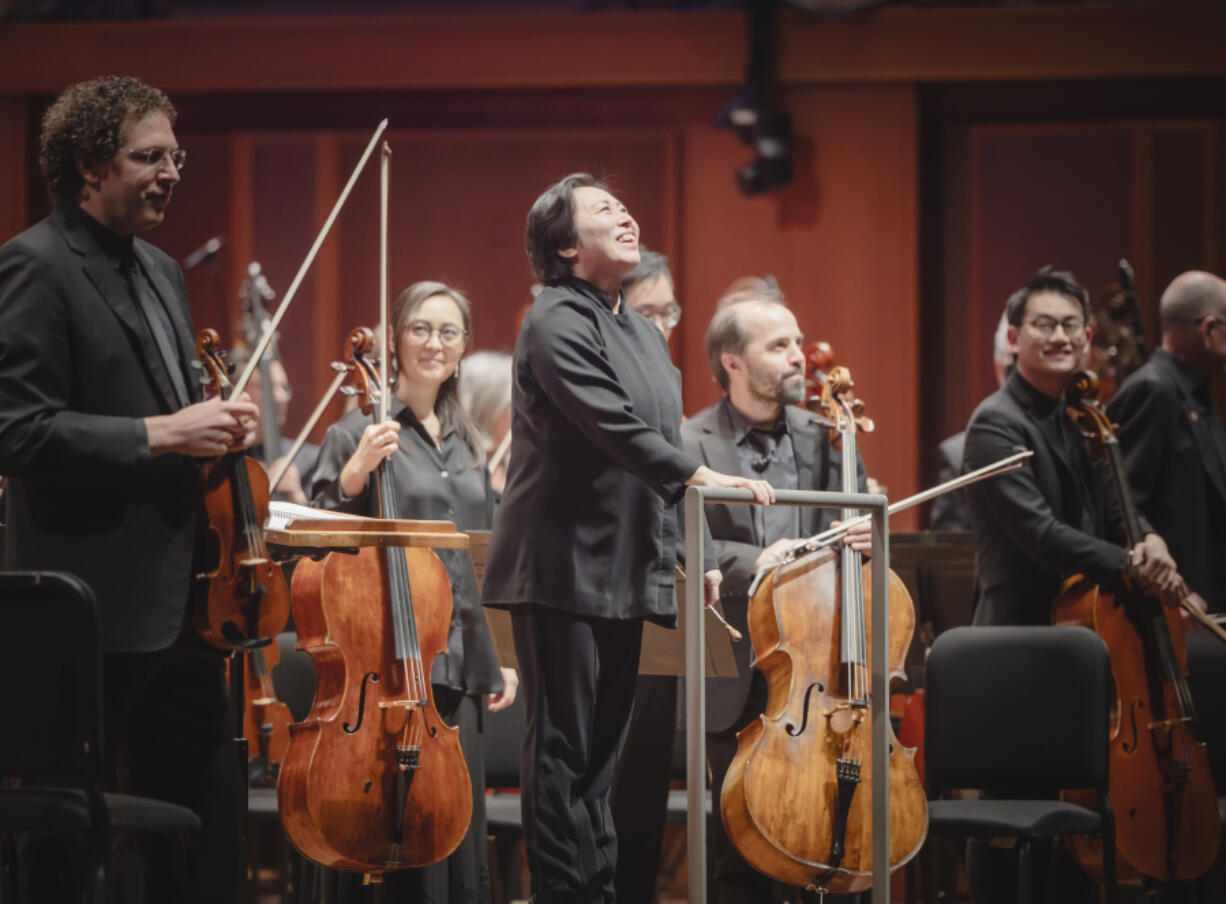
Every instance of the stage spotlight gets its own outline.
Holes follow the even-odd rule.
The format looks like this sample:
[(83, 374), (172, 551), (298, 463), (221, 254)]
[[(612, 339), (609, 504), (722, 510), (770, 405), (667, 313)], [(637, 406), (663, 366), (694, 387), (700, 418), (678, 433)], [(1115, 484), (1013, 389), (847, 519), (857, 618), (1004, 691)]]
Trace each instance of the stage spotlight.
[(747, 195), (754, 195), (782, 188), (790, 182), (793, 174), (790, 118), (787, 114), (771, 113), (759, 118), (758, 126), (749, 144), (757, 153), (756, 159), (738, 169), (737, 180), (741, 191)]

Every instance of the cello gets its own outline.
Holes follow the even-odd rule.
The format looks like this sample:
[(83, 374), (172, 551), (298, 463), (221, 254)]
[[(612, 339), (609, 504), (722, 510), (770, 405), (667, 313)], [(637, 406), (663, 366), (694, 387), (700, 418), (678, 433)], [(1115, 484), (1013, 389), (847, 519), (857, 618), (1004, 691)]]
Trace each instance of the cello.
[[(1117, 874), (1122, 885), (1192, 879), (1207, 871), (1218, 854), (1220, 826), (1217, 798), (1186, 677), (1186, 643), (1179, 611), (1142, 592), (1125, 579), (1099, 586), (1081, 574), (1066, 581), (1052, 609), (1052, 624), (1082, 625), (1095, 631), (1108, 646), (1115, 691), (1109, 746), (1109, 801), (1115, 814)], [(1066, 392), (1068, 413), (1090, 443), (1092, 452), (1108, 461), (1130, 550), (1142, 539), (1142, 528), (1128, 487), (1121, 454), (1111, 422), (1097, 401), (1098, 382), (1094, 373), (1077, 373)], [(1073, 836), (1069, 842), (1083, 869), (1101, 882), (1103, 874), (1100, 845), (1084, 836)], [(1093, 808), (1092, 792), (1063, 792), (1063, 799)]]
[[(866, 568), (860, 554), (844, 543), (838, 555), (828, 547), (793, 558), (764, 576), (751, 596), (748, 619), (756, 666), (767, 679), (768, 699), (764, 714), (738, 734), (738, 749), (726, 777), (720, 803), (727, 834), (748, 863), (775, 879), (822, 893), (856, 892), (872, 886), (872, 797), (858, 787), (871, 782), (870, 636), (867, 619)], [(905, 864), (919, 850), (927, 834), (927, 801), (913, 763), (914, 751), (903, 748), (890, 734), (890, 870)], [(859, 418), (850, 399), (851, 379), (845, 368), (834, 368), (821, 392), (843, 452), (842, 490), (857, 493), (855, 434)], [(914, 627), (914, 609), (901, 579), (891, 572), (889, 594), (891, 682), (899, 681)], [(856, 512), (844, 509), (842, 518), (849, 521)]]
[[(320, 865), (378, 876), (390, 870), (424, 866), (445, 858), (461, 843), (471, 821), (472, 797), (470, 780), (456, 728), (446, 725), (435, 710), (428, 671), (433, 658), (446, 650), (452, 600), (448, 575), (439, 558), (429, 549), (417, 547), (363, 547), (356, 555), (331, 551), (320, 561), (305, 559), (298, 564), (293, 583), (293, 609), (300, 649), (312, 656), (318, 680), (314, 704), (305, 722), (290, 725), (290, 739), (278, 782), (278, 804), (286, 835), (303, 855)], [(363, 411), (372, 412), (381, 386), (369, 357), (375, 341), (370, 329), (357, 329), (349, 336), (347, 360), (351, 365)], [(389, 461), (383, 460), (375, 473), (382, 518), (396, 518), (396, 495)]]
[[(289, 590), (281, 567), (273, 562), (264, 541), (263, 526), (268, 514), (269, 490), (267, 473), (259, 462), (242, 452), (230, 452), (203, 468), (203, 506), (207, 521), (203, 541), (203, 567), (197, 575), (195, 625), (200, 636), (211, 645), (224, 650), (242, 650), (262, 646), (283, 629), (289, 616)], [(197, 354), (208, 382), (222, 398), (230, 398), (229, 365), (224, 361), (217, 332), (206, 328), (197, 335)]]

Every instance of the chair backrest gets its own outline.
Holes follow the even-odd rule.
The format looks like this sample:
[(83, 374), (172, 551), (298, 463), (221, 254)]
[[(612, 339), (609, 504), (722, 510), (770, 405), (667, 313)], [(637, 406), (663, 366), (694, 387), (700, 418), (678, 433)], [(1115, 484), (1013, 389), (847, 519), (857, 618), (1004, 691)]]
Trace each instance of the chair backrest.
[(5, 689), (5, 728), (0, 733), (0, 776), (55, 780), (71, 778), (88, 783), (97, 780), (101, 767), (101, 719), (102, 697), (101, 658), (96, 599), (91, 589), (77, 576), (61, 572), (0, 572), (0, 686)]
[(517, 696), (511, 706), (497, 713), (485, 712), (483, 737), (487, 787), (493, 789), (519, 788), (520, 783), (519, 758), (526, 726), (526, 704), (522, 694)]
[(294, 720), (300, 722), (305, 720), (313, 705), (316, 686), (316, 675), (313, 660), (308, 653), (297, 650), (297, 633), (292, 631), (284, 631), (275, 638), (278, 646), (279, 661), (272, 671), (274, 690), (278, 699), (288, 707)]
[(931, 788), (989, 788), (999, 792), (1062, 788), (1106, 788), (1108, 764), (1108, 744), (1112, 687), (1108, 649), (1099, 637), (1087, 629), (1078, 627), (964, 627), (950, 630), (935, 640), (927, 665), (925, 759)]
[(1187, 662), (1190, 688), (1198, 719), (1201, 739), (1206, 743), (1209, 762), (1218, 795), (1226, 795), (1226, 644), (1207, 630), (1188, 630), (1187, 635)]

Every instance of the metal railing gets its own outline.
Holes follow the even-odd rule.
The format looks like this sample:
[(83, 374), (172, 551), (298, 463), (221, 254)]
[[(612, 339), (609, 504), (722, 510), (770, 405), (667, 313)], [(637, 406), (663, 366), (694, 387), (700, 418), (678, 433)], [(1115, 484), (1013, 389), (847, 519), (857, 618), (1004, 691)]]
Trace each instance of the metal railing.
[[(686, 581), (686, 624), (687, 838), (688, 904), (707, 904), (706, 840), (706, 750), (705, 667), (706, 648), (702, 569), (704, 550), (705, 502), (754, 504), (750, 490), (689, 487), (685, 497), (686, 559), (690, 579)], [(871, 764), (888, 764), (889, 729), (888, 608), (888, 501), (884, 495), (788, 490), (776, 490), (776, 504), (826, 508), (851, 508), (869, 511), (872, 517), (871, 554), (870, 668), (873, 705), (871, 719)], [(889, 768), (872, 768), (873, 883), (871, 904), (889, 904)], [(719, 818), (720, 801), (712, 800), (712, 812)]]

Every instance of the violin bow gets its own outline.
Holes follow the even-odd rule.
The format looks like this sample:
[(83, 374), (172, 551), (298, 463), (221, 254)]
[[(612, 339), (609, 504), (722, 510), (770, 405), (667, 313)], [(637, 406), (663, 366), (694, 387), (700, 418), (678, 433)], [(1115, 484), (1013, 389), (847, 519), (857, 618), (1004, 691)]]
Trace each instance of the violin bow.
[(280, 463), (270, 476), (269, 486), (274, 491), (308, 437), (339, 390), (350, 372), (348, 366), (342, 362), (332, 362), (330, 366), (337, 374), (294, 441), (288, 453), (282, 458)]
[(1222, 641), (1226, 643), (1226, 630), (1212, 617), (1202, 612), (1192, 604), (1188, 597), (1182, 597), (1179, 603), (1185, 612), (1192, 616), (1200, 625), (1210, 631)]
[(388, 363), (392, 350), (388, 327), (388, 222), (391, 150), (386, 140), (382, 145), (380, 163), (380, 215), (379, 302), (380, 315), (379, 336), (384, 350), (380, 357), (379, 374), (380, 384), (383, 390), (380, 397), (379, 410), (379, 421), (386, 421), (388, 417)]
[(236, 397), (243, 392), (276, 331), (280, 322), (293, 299), (300, 285), (371, 154), (378, 140), (389, 124), (386, 117), (378, 126), (331, 211), (272, 318), (268, 322), (268, 326), (251, 355), (249, 362), (232, 389), (232, 396)]
[(511, 432), (508, 430), (493, 453), (489, 460), (488, 467), (491, 472), (495, 471), (502, 463), (510, 449), (511, 437)]
[[(1001, 474), (1020, 469), (1033, 454), (1033, 450), (1020, 450), (1012, 455), (891, 504), (887, 508), (887, 515), (894, 515), (944, 494)], [(871, 521), (872, 515), (862, 515), (844, 522), (840, 527), (831, 529), (800, 542), (776, 562), (764, 567), (758, 574), (793, 560), (799, 556), (833, 544), (842, 538), (852, 527)]]

